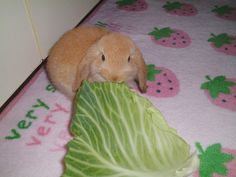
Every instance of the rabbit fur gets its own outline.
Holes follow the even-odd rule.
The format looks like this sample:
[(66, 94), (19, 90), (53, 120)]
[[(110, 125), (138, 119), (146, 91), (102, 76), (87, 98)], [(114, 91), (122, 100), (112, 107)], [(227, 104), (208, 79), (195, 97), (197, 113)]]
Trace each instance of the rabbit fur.
[(92, 82), (97, 81), (125, 82), (129, 85), (133, 85), (136, 80), (141, 91), (142, 92), (146, 92), (146, 65), (141, 52), (139, 49), (129, 37), (117, 32), (112, 32), (104, 28), (97, 27), (83, 26), (71, 30), (65, 33), (54, 45), (49, 52), (46, 65), (46, 69), (50, 80), (55, 87), (70, 98), (74, 97), (76, 90), (80, 87), (83, 80), (88, 80)]

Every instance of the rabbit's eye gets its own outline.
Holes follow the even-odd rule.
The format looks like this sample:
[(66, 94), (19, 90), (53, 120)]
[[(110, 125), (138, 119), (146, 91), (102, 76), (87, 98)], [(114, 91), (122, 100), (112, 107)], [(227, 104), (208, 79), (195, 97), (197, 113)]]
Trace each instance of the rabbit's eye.
[(129, 55), (128, 60), (129, 63), (131, 59), (131, 58)]
[(106, 56), (102, 55), (102, 61), (105, 61), (105, 57)]

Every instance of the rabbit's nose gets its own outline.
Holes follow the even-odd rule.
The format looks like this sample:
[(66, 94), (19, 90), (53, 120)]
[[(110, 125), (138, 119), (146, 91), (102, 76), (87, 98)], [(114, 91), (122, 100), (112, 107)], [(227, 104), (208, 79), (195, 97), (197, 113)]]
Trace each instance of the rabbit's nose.
[(118, 81), (118, 77), (116, 76), (112, 76), (111, 79), (113, 81)]

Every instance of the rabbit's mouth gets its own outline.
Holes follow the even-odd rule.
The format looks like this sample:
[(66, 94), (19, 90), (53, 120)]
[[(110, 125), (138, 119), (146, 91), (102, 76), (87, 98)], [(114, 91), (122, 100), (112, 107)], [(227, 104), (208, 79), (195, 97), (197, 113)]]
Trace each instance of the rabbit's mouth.
[(88, 79), (90, 82), (102, 82), (109, 81), (118, 83), (122, 83), (126, 81), (122, 80), (120, 80), (115, 76), (111, 78), (107, 78), (98, 73), (96, 74), (91, 75)]
[(93, 73), (95, 74), (91, 74), (88, 79), (90, 82), (100, 81), (101, 82), (107, 81), (103, 76), (98, 73)]
[[(117, 83), (125, 83), (130, 86), (133, 87), (135, 87), (133, 86), (137, 84), (136, 83), (134, 79), (135, 78), (133, 73), (129, 73), (129, 76), (127, 73), (122, 76), (115, 76), (117, 75), (112, 76), (108, 75), (110, 76), (103, 75), (102, 73), (98, 72), (90, 73), (88, 80), (91, 82), (102, 82), (109, 81)], [(129, 77), (124, 77), (127, 76)]]

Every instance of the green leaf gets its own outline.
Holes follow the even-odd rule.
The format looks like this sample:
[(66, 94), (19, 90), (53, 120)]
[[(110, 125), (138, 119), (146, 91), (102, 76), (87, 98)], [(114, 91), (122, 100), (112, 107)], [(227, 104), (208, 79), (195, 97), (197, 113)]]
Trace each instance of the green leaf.
[(168, 27), (164, 27), (166, 28), (159, 29), (157, 28), (153, 28), (155, 29), (151, 32), (147, 34), (154, 36), (156, 40), (157, 39), (158, 40), (164, 37), (170, 37), (172, 33), (175, 33), (175, 31)]
[(183, 5), (182, 3), (178, 2), (170, 2), (166, 1), (168, 2), (162, 7), (164, 8), (168, 11), (171, 11), (176, 9), (180, 9)]
[(226, 165), (226, 162), (229, 162), (233, 160), (234, 159), (233, 155), (225, 153), (222, 152), (222, 149), (221, 144), (214, 144), (210, 146), (204, 151), (200, 143), (196, 143), (196, 148), (198, 149), (199, 153), (200, 162), (199, 173), (201, 177), (211, 177), (216, 173), (220, 175), (227, 176), (228, 172), (228, 170), (225, 165)]
[(137, 2), (137, 0), (120, 0), (115, 3), (120, 6), (131, 5)]
[(208, 166), (201, 166), (201, 170), (200, 168), (199, 173), (200, 177), (212, 177), (211, 173), (212, 174), (213, 173), (212, 169), (207, 167)]
[(151, 64), (147, 65), (147, 80), (151, 81), (155, 81), (155, 76), (156, 74), (160, 74), (161, 72), (161, 70), (157, 70), (154, 64)]
[(232, 87), (236, 85), (236, 83), (226, 80), (226, 77), (224, 76), (218, 76), (213, 79), (213, 80), (208, 76), (205, 77), (210, 81), (208, 81), (206, 82), (201, 85), (201, 89), (206, 90), (208, 90), (210, 95), (213, 99), (217, 98), (221, 93), (226, 94), (230, 94), (230, 87)]
[(215, 173), (219, 174), (220, 175), (227, 176), (228, 172), (227, 168), (223, 165), (221, 164), (217, 165), (215, 167)]
[(213, 34), (211, 34), (212, 37), (208, 39), (208, 42), (213, 42), (216, 47), (219, 48), (225, 44), (231, 44), (234, 39), (233, 37), (230, 37), (227, 33), (223, 33), (218, 35), (217, 36)]
[(234, 8), (227, 5), (225, 5), (218, 7), (219, 6), (215, 6), (215, 7), (212, 11), (212, 12), (216, 12), (217, 14), (221, 16), (225, 14), (230, 13), (234, 10)]
[(74, 137), (74, 139), (68, 143), (68, 151), (64, 159), (65, 165), (65, 171), (62, 177), (156, 177), (183, 177), (188, 175), (196, 169), (198, 165), (198, 158), (196, 154), (190, 155), (190, 147), (182, 138), (178, 136), (175, 130), (169, 126), (159, 111), (153, 106), (151, 102), (132, 91), (124, 84), (113, 83), (109, 82), (90, 83), (85, 80), (77, 95), (75, 105), (76, 109), (72, 121), (71, 131)]

